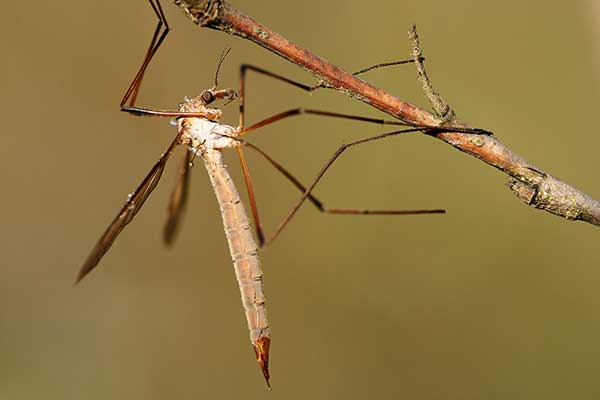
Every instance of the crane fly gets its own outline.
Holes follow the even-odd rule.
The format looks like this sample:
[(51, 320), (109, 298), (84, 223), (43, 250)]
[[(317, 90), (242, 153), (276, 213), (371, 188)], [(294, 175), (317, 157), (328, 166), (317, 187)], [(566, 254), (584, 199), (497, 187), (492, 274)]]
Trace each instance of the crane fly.
[[(182, 145), (187, 149), (178, 170), (176, 185), (170, 197), (162, 239), (168, 245), (172, 244), (186, 202), (193, 156), (200, 156), (203, 160), (220, 208), (226, 237), (240, 291), (251, 340), (255, 355), (268, 387), (270, 388), (269, 362), (270, 334), (262, 282), (262, 273), (258, 256), (258, 247), (271, 243), (288, 223), (302, 204), (308, 199), (320, 212), (335, 214), (352, 214), (397, 215), (443, 213), (442, 209), (418, 210), (377, 210), (328, 208), (312, 194), (313, 189), (336, 159), (348, 148), (369, 142), (409, 132), (424, 131), (428, 132), (452, 131), (476, 134), (490, 134), (482, 129), (440, 127), (411, 124), (320, 110), (300, 108), (291, 109), (272, 116), (248, 127), (244, 127), (244, 90), (247, 71), (253, 71), (310, 92), (322, 87), (306, 85), (251, 65), (243, 64), (240, 69), (240, 90), (218, 89), (219, 71), (229, 50), (222, 53), (216, 70), (213, 87), (202, 91), (200, 95), (192, 98), (185, 98), (176, 111), (159, 110), (137, 107), (135, 103), (146, 69), (170, 30), (159, 0), (149, 0), (158, 22), (143, 62), (120, 103), (121, 110), (134, 115), (175, 118), (177, 125), (177, 134), (165, 151), (136, 189), (129, 196), (125, 204), (103, 234), (82, 266), (76, 279), (77, 283), (96, 267), (122, 230), (135, 216), (158, 183), (168, 160), (176, 147)], [(357, 140), (340, 146), (319, 172), (310, 185), (305, 186), (284, 167), (255, 145), (241, 138), (252, 131), (287, 118), (303, 114), (308, 114), (387, 125), (406, 126), (409, 127)], [(303, 194), (268, 239), (264, 236), (248, 169), (242, 149), (245, 145), (263, 157), (296, 187)], [(235, 149), (240, 160), (252, 212), (258, 245), (254, 238), (250, 223), (239, 195), (223, 161), (222, 150)], [(239, 97), (239, 125), (235, 127), (219, 123), (222, 111), (208, 106), (218, 101), (230, 102)], [(404, 62), (379, 64), (362, 70), (356, 74), (380, 67), (399, 64)]]

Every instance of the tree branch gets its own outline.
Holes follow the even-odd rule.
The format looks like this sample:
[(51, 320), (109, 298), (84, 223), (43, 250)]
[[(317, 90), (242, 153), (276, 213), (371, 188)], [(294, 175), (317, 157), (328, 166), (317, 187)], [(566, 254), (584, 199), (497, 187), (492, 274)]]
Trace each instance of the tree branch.
[[(292, 62), (313, 74), (318, 80), (319, 86), (334, 89), (347, 94), (405, 122), (423, 125), (468, 128), (466, 124), (458, 120), (450, 107), (432, 87), (425, 70), (415, 26), (408, 34), (412, 44), (412, 54), (417, 66), (418, 77), (426, 94), (438, 115), (434, 115), (375, 87), (291, 42), (237, 10), (224, 0), (173, 0), (187, 15), (192, 21), (200, 26), (219, 30), (248, 39)], [(433, 136), (468, 154), (473, 156), (509, 175), (507, 186), (516, 196), (527, 204), (570, 220), (582, 220), (600, 227), (600, 203), (582, 192), (533, 166), (500, 142), (496, 137), (491, 136), (450, 132), (435, 132)]]

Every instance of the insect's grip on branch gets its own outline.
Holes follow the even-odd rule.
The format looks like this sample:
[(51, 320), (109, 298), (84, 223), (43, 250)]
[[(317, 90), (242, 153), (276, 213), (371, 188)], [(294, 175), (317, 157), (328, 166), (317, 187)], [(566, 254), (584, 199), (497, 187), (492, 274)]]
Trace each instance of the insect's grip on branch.
[[(436, 115), (429, 112), (373, 86), (368, 83), (289, 41), (277, 33), (234, 8), (226, 0), (173, 0), (175, 4), (181, 8), (193, 22), (201, 26), (219, 30), (250, 40), (270, 51), (290, 61), (314, 75), (320, 87), (334, 89), (372, 106), (400, 120), (414, 125), (429, 126), (443, 125), (455, 130), (435, 132), (432, 136), (498, 169), (508, 175), (510, 180), (509, 186), (520, 199), (535, 207), (571, 220), (579, 220), (600, 226), (600, 203), (582, 192), (533, 166), (502, 143), (495, 136), (466, 133), (470, 128), (458, 119), (452, 109), (432, 87), (424, 67), (416, 27), (412, 28), (408, 35), (412, 45), (412, 55), (417, 67), (418, 77), (426, 94), (433, 105)], [(466, 130), (459, 133), (458, 128)]]

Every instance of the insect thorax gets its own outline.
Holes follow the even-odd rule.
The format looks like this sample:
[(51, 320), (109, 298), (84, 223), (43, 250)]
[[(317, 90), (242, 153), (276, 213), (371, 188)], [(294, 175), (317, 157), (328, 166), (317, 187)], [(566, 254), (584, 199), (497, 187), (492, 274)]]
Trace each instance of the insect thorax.
[(182, 133), (182, 143), (202, 152), (208, 150), (230, 148), (240, 146), (239, 141), (235, 140), (239, 130), (231, 126), (219, 123), (218, 120), (221, 115), (221, 111), (217, 109), (207, 108), (198, 98), (190, 99), (186, 98), (184, 102), (179, 107), (180, 111), (185, 112), (192, 112), (206, 115), (203, 117), (183, 117), (178, 119), (178, 128), (180, 133)]

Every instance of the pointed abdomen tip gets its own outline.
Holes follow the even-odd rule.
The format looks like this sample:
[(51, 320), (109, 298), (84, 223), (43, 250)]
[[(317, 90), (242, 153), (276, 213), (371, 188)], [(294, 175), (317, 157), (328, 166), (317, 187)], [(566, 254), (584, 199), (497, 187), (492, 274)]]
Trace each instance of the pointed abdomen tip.
[(271, 390), (270, 381), (269, 368), (269, 357), (270, 339), (267, 337), (262, 337), (257, 340), (253, 345), (257, 361), (260, 367), (265, 379), (267, 385), (269, 390)]

